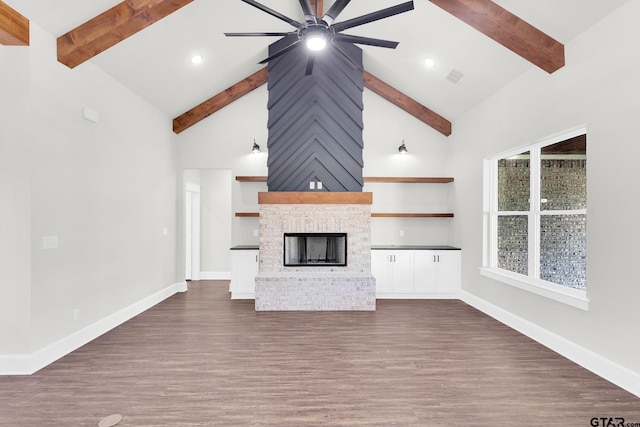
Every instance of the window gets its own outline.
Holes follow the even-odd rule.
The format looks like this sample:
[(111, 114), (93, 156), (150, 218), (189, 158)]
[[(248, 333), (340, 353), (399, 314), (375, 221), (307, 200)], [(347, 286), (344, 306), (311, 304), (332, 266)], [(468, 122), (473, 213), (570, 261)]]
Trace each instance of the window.
[(584, 309), (588, 309), (586, 271), (586, 130), (581, 128), (526, 147), (490, 158), (485, 163), (485, 194), (486, 242), (485, 266), (481, 272), (485, 275), (553, 299)]

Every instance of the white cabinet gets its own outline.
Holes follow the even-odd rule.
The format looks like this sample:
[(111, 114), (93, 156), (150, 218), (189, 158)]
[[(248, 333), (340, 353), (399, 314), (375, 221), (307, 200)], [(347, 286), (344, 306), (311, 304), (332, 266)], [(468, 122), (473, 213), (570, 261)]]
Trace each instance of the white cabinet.
[(459, 250), (430, 250), (428, 251), (415, 251), (414, 255), (415, 263), (415, 287), (417, 292), (424, 292), (438, 294), (445, 296), (448, 294), (456, 294), (460, 288), (460, 276), (461, 262)]
[[(405, 249), (373, 249), (371, 253), (371, 271), (376, 280), (376, 290), (377, 298), (415, 299), (424, 298), (457, 298), (460, 287), (461, 250)], [(259, 258), (259, 250), (249, 249), (231, 250), (231, 257), (232, 267), (230, 289), (231, 299), (255, 299), (255, 278), (258, 274)]]
[(255, 296), (255, 278), (258, 273), (258, 269), (259, 251), (254, 249), (245, 249), (241, 250), (231, 250), (231, 261), (232, 265), (230, 289), (231, 295), (231, 299), (253, 299)]
[(414, 264), (414, 259), (412, 251), (406, 251), (400, 250), (396, 251), (382, 250), (374, 250), (371, 257), (372, 265), (372, 274), (376, 279), (376, 290), (377, 294), (384, 293), (412, 293), (414, 289), (414, 279), (413, 274)]
[(376, 280), (376, 293), (378, 298), (457, 298), (460, 287), (461, 250), (400, 249), (395, 250), (372, 250), (372, 273)]

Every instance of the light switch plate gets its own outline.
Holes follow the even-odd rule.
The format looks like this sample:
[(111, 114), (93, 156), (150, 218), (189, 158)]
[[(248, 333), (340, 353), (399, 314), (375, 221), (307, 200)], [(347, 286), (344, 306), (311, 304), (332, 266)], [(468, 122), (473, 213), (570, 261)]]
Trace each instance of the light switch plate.
[(47, 250), (54, 249), (58, 248), (58, 236), (44, 236), (43, 239), (43, 250)]

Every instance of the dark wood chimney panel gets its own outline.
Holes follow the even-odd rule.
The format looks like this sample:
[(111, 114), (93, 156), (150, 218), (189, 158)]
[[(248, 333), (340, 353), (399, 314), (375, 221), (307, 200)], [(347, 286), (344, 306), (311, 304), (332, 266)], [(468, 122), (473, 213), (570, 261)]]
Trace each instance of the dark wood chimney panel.
[[(345, 192), (362, 191), (363, 183), (362, 171), (363, 165), (363, 98), (363, 73), (347, 61), (331, 46), (320, 53), (315, 61), (312, 75), (304, 75), (307, 59), (307, 50), (305, 46), (299, 46), (291, 51), (269, 62), (268, 143), (269, 154), (267, 183), (269, 191), (309, 191), (309, 181), (323, 182), (323, 191)], [(340, 47), (350, 55), (358, 64), (362, 65), (362, 50), (352, 44), (340, 43)], [(270, 55), (290, 43), (287, 38), (270, 45)]]

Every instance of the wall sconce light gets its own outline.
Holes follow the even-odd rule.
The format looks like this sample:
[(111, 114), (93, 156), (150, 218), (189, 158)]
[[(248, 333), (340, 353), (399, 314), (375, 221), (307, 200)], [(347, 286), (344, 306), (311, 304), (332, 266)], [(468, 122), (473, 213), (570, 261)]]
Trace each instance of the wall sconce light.
[(260, 146), (256, 143), (255, 138), (254, 141), (251, 151), (251, 153), (256, 154), (261, 152)]
[(408, 152), (408, 150), (403, 140), (401, 145), (398, 148), (398, 152), (401, 154), (407, 154)]

